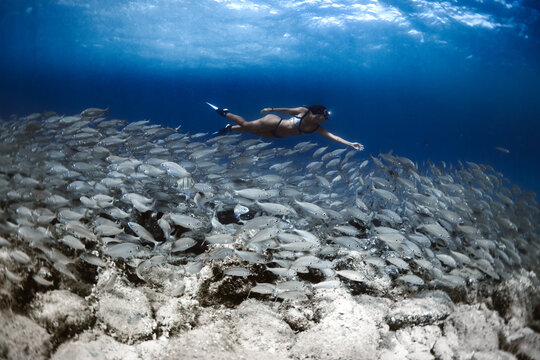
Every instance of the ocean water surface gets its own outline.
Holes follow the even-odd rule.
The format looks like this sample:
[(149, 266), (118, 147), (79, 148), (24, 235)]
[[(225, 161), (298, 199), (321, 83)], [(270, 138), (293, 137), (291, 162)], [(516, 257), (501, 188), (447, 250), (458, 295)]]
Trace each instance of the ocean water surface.
[[(540, 144), (540, 82), (539, 5), (533, 1), (486, 0), (480, 1), (350, 1), (344, 0), (278, 1), (207, 0), (198, 2), (165, 0), (143, 1), (25, 1), (3, 0), (0, 7), (0, 115), (5, 118), (50, 110), (67, 115), (78, 114), (85, 108), (110, 106), (110, 117), (136, 121), (146, 119), (190, 133), (213, 132), (227, 123), (204, 104), (208, 101), (254, 120), (263, 107), (291, 107), (307, 104), (324, 103), (333, 113), (325, 126), (328, 130), (345, 138), (365, 145), (364, 155), (392, 152), (420, 163), (469, 161), (491, 165), (523, 189), (540, 191)], [(276, 146), (293, 146), (298, 142), (311, 140), (325, 146), (329, 142), (317, 135), (273, 140)]]

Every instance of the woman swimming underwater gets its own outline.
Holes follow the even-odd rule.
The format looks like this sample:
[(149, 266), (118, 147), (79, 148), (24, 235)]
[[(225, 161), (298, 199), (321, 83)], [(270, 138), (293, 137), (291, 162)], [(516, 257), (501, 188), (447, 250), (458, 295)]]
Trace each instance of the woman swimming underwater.
[[(251, 121), (247, 121), (240, 116), (232, 113), (225, 109), (221, 109), (209, 104), (217, 113), (229, 119), (238, 125), (231, 126), (230, 124), (215, 134), (222, 135), (232, 131), (248, 132), (260, 136), (270, 138), (280, 138), (305, 134), (310, 134), (316, 132), (329, 139), (345, 145), (350, 146), (358, 150), (364, 150), (363, 144), (350, 142), (342, 138), (327, 131), (320, 123), (325, 123), (328, 119), (330, 114), (326, 107), (320, 105), (304, 106), (293, 108), (265, 108), (260, 112), (267, 115), (259, 119)], [(289, 119), (284, 119), (275, 114), (268, 114), (271, 112), (276, 112), (290, 115), (294, 115)]]

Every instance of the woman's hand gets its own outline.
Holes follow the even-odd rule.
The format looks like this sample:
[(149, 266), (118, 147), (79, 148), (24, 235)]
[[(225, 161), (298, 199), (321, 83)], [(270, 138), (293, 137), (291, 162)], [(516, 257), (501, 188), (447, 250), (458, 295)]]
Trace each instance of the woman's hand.
[(351, 143), (350, 146), (357, 150), (361, 151), (365, 148), (364, 147), (362, 144), (358, 143)]
[(261, 110), (261, 113), (268, 113), (274, 110), (271, 108), (265, 108)]

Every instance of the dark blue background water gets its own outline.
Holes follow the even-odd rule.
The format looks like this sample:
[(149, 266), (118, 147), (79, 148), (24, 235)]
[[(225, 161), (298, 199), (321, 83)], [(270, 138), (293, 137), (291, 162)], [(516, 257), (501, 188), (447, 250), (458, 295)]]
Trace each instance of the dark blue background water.
[[(324, 127), (348, 140), (361, 142), (366, 146), (365, 154), (393, 151), (419, 162), (426, 160), (454, 162), (460, 160), (490, 164), (524, 189), (540, 190), (540, 38), (538, 5), (532, 1), (483, 1), (433, 2), (420, 0), (392, 2), (372, 1), (217, 1), (179, 2), (167, 0), (120, 2), (98, 0), (83, 2), (69, 0), (47, 1), (2, 0), (0, 8), (0, 115), (6, 118), (13, 113), (20, 115), (50, 110), (65, 114), (75, 114), (88, 107), (111, 107), (110, 116), (134, 121), (146, 119), (193, 133), (215, 131), (226, 123), (205, 105), (205, 100), (226, 107), (248, 119), (256, 118), (263, 107), (290, 107), (321, 102), (332, 110), (332, 118)], [(300, 141), (313, 140), (325, 145), (327, 140), (314, 135), (274, 141), (279, 145), (291, 146)], [(503, 147), (511, 151), (507, 155), (494, 148)]]

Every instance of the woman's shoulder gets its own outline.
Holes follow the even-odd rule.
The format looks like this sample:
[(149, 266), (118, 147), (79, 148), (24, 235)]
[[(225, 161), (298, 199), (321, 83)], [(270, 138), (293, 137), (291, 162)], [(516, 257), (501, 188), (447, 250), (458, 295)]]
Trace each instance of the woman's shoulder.
[(323, 125), (318, 124), (317, 128), (313, 131), (316, 132), (321, 133), (325, 133), (329, 132), (323, 127)]

